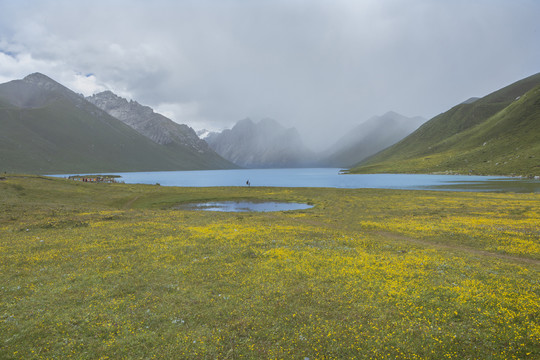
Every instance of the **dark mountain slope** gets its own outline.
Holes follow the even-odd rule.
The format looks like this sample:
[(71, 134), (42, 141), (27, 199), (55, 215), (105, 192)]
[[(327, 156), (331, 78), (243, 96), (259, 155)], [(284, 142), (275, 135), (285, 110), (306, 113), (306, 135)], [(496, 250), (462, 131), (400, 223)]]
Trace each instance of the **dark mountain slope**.
[(201, 169), (208, 168), (208, 164), (201, 164), (199, 158), (155, 143), (87, 101), (82, 97), (42, 74), (32, 74), (22, 80), (16, 80), (0, 85), (0, 172), (51, 173), (132, 171)]

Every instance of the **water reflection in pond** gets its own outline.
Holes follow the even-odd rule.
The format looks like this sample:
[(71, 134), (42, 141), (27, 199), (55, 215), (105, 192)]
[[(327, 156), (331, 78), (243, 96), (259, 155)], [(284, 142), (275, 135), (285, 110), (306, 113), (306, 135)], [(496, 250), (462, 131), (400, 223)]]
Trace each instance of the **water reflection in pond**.
[(271, 202), (254, 202), (244, 201), (240, 202), (234, 201), (224, 201), (222, 202), (214, 202), (196, 203), (179, 205), (175, 207), (176, 209), (187, 210), (219, 211), (224, 212), (265, 212), (280, 211), (299, 210), (312, 208), (314, 206), (301, 203)]

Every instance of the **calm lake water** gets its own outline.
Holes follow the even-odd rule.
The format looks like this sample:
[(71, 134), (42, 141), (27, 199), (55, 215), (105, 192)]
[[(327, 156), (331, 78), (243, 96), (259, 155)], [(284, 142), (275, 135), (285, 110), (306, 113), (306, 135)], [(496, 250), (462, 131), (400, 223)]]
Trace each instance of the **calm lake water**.
[(340, 169), (330, 168), (301, 168), (297, 169), (246, 169), (224, 170), (188, 171), (143, 172), (113, 173), (121, 176), (120, 181), (127, 183), (154, 184), (158, 183), (163, 186), (206, 187), (225, 186), (246, 186), (248, 179), (251, 186), (290, 187), (319, 187), (342, 188), (370, 188), (419, 190), (512, 192), (540, 192), (540, 180), (535, 180), (495, 176), (436, 175), (398, 174), (362, 174), (358, 175), (340, 174)]

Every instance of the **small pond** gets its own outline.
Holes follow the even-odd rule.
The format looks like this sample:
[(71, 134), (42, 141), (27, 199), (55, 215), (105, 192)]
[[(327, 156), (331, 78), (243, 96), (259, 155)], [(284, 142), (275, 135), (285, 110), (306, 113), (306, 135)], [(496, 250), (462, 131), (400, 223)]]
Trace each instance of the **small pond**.
[(223, 201), (221, 202), (211, 202), (199, 203), (183, 204), (175, 207), (175, 209), (186, 210), (218, 211), (223, 212), (265, 212), (280, 211), (299, 210), (312, 208), (314, 206), (301, 203), (273, 202), (260, 202), (240, 201), (242, 202), (234, 201)]

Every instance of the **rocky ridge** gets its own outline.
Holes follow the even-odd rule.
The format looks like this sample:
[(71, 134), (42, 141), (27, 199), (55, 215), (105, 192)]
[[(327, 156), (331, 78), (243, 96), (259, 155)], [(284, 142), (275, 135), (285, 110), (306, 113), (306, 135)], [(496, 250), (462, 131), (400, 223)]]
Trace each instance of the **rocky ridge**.
[(179, 124), (164, 116), (155, 112), (152, 108), (142, 105), (135, 101), (131, 100), (129, 101), (117, 95), (110, 91), (105, 91), (85, 98), (90, 102), (106, 112), (110, 115), (120, 120), (141, 134), (147, 137), (156, 143), (162, 145), (168, 145), (174, 143), (189, 147), (200, 153), (211, 152), (206, 142), (200, 139), (192, 128), (184, 124)]

